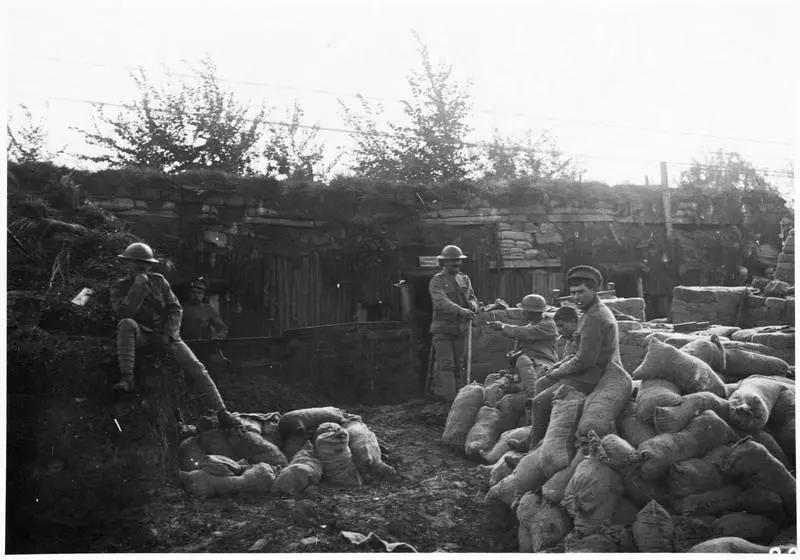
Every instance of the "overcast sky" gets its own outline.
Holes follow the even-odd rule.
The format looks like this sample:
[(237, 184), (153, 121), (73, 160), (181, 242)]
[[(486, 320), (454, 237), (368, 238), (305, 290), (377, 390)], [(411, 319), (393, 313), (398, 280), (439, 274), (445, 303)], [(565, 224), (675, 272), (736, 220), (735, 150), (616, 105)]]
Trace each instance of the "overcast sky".
[[(337, 97), (352, 103), (355, 93), (382, 100), (391, 119), (402, 117), (396, 100), (408, 95), (406, 73), (419, 63), (412, 28), (428, 45), (434, 60), (451, 64), (456, 78), (472, 82), (474, 140), (489, 139), (494, 128), (512, 137), (529, 128), (538, 133), (548, 129), (563, 150), (578, 157), (587, 171), (583, 177), (612, 183), (658, 181), (658, 161), (688, 162), (718, 148), (738, 151), (758, 167), (784, 171), (795, 152), (797, 113), (797, 32), (793, 1), (700, 1), (472, 2), (323, 2), (138, 0), (134, 1), (24, 1), (8, 2), (8, 107), (15, 120), (17, 103), (25, 103), (47, 120), (52, 143), (77, 153), (86, 150), (70, 126), (88, 127), (92, 106), (64, 99), (130, 103), (136, 93), (128, 71), (140, 65), (155, 73), (167, 70), (181, 72), (207, 54), (217, 63), (220, 77), (243, 99), (272, 106), (278, 119), (296, 98), (306, 111), (306, 123), (343, 128)], [(322, 137), (330, 147), (348, 143), (347, 135), (328, 132)], [(670, 163), (670, 180), (676, 179), (683, 167)]]

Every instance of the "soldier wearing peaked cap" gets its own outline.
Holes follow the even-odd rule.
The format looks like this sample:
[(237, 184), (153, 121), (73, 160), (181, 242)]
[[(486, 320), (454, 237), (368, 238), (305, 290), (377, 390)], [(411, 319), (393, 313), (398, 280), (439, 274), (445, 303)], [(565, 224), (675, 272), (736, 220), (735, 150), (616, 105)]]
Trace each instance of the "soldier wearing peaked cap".
[(598, 299), (597, 292), (604, 282), (601, 273), (591, 266), (581, 265), (569, 270), (567, 276), (571, 296), (583, 314), (579, 322), (578, 344), (575, 355), (559, 364), (536, 382), (536, 396), (533, 400), (532, 409), (532, 429), (530, 443), (531, 449), (539, 443), (545, 434), (553, 402), (553, 395), (560, 385), (569, 384), (587, 395), (592, 392), (610, 363), (615, 362), (621, 368), (619, 345), (618, 325), (611, 310)]
[(432, 386), (435, 394), (448, 400), (453, 400), (459, 388), (466, 384), (465, 356), (467, 331), (478, 310), (478, 303), (469, 278), (466, 274), (460, 272), (462, 263), (467, 257), (458, 246), (449, 245), (443, 248), (438, 258), (442, 270), (434, 275), (429, 284), (429, 290), (433, 305), (433, 314), (430, 330), (436, 357), (437, 369)]

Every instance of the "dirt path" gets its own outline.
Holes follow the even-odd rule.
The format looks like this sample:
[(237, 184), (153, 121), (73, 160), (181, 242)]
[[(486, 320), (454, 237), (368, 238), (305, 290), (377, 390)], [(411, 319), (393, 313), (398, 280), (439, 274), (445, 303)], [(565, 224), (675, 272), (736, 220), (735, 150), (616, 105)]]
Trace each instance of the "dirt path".
[(181, 489), (170, 488), (158, 493), (137, 515), (142, 522), (136, 538), (127, 539), (118, 537), (95, 543), (93, 550), (115, 552), (244, 552), (252, 548), (264, 552), (353, 552), (359, 550), (340, 536), (340, 531), (354, 531), (365, 535), (372, 532), (389, 542), (404, 541), (423, 553), (441, 550), (464, 552), (511, 552), (516, 550), (516, 522), (508, 509), (484, 504), (485, 489), (475, 464), (454, 451), (442, 448), (438, 442), (447, 412), (444, 405), (427, 401), (417, 401), (412, 403), (348, 410), (359, 414), (390, 450), (389, 460), (405, 480), (370, 484), (358, 489), (343, 489), (321, 486), (310, 489), (301, 499), (266, 497), (242, 497), (202, 501), (187, 497)]

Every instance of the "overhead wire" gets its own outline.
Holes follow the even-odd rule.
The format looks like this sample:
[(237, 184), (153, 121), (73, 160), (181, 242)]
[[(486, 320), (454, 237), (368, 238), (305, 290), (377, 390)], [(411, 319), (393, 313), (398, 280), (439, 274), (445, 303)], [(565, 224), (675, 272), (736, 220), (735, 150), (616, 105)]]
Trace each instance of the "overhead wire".
[[(749, 138), (740, 136), (718, 135), (681, 130), (646, 127), (634, 125), (539, 115), (535, 115), (519, 112), (498, 111), (489, 109), (475, 108), (475, 112), (484, 114), (512, 116), (535, 120), (545, 120), (549, 121), (579, 124), (597, 127), (614, 128), (679, 136), (690, 136), (764, 144), (793, 146), (793, 143), (781, 140)], [(403, 103), (403, 99), (386, 98), (364, 95), (357, 93), (336, 92), (324, 89), (310, 88), (248, 80), (238, 80), (217, 77), (220, 82), (260, 87), (267, 87), (312, 93), (325, 96), (360, 98), (378, 101), (396, 103)], [(114, 69), (124, 69), (128, 71), (136, 71), (141, 68), (124, 65), (116, 65), (74, 60), (59, 57), (43, 56), (32, 56), (31, 58), (49, 60), (54, 62)], [(162, 73), (167, 75), (195, 79), (199, 78), (196, 74), (174, 71), (166, 69)]]

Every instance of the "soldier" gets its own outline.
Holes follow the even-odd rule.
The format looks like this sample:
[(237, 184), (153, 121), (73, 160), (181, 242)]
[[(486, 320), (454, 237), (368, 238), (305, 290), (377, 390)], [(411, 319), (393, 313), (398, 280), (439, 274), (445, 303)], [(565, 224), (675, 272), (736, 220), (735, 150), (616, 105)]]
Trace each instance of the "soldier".
[(547, 308), (547, 303), (542, 295), (534, 294), (527, 294), (518, 306), (523, 310), (524, 317), (527, 321), (524, 325), (518, 326), (508, 324), (497, 321), (490, 321), (486, 324), (494, 330), (500, 331), (503, 335), (518, 340), (521, 348), (532, 361), (535, 367), (546, 365), (551, 365), (557, 361), (556, 343), (557, 331), (555, 321), (542, 315)]
[(556, 342), (556, 347), (558, 359), (562, 360), (569, 356), (574, 355), (577, 349), (578, 313), (573, 307), (563, 306), (558, 309), (554, 315), (553, 319), (559, 336)]
[(471, 322), (476, 316), (478, 304), (468, 276), (460, 272), (463, 259), (467, 258), (458, 246), (449, 245), (443, 248), (438, 258), (442, 270), (434, 275), (429, 284), (429, 290), (433, 305), (433, 313), (430, 331), (438, 365), (433, 387), (434, 393), (448, 400), (452, 400), (459, 388), (466, 384), (464, 361), (467, 329), (471, 328)]
[(121, 380), (114, 387), (114, 391), (131, 392), (135, 389), (133, 369), (136, 349), (149, 345), (169, 351), (195, 388), (201, 390), (206, 402), (207, 408), (216, 413), (223, 427), (230, 427), (238, 424), (237, 420), (228, 412), (215, 384), (204, 366), (180, 337), (179, 331), (181, 323), (182, 309), (167, 280), (161, 275), (150, 271), (153, 264), (158, 263), (151, 248), (143, 243), (132, 243), (119, 257), (127, 275), (113, 284), (110, 290), (111, 305), (118, 319), (117, 349)]
[(228, 329), (213, 306), (203, 301), (209, 284), (203, 277), (199, 277), (190, 283), (190, 295), (189, 300), (183, 308), (183, 315), (181, 327), (182, 338), (186, 340), (205, 339), (223, 339), (227, 337)]
[(530, 449), (534, 448), (544, 436), (552, 407), (554, 393), (561, 384), (568, 384), (587, 395), (592, 392), (605, 371), (608, 364), (613, 361), (621, 364), (619, 350), (617, 321), (609, 308), (598, 299), (597, 292), (602, 285), (602, 277), (599, 271), (589, 266), (582, 265), (574, 267), (568, 271), (568, 280), (570, 291), (578, 307), (583, 313), (579, 323), (579, 340), (575, 355), (564, 361), (541, 377), (536, 383), (536, 394), (532, 404), (532, 427), (530, 443)]

